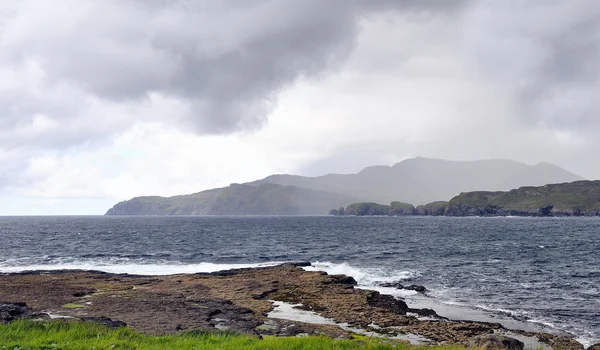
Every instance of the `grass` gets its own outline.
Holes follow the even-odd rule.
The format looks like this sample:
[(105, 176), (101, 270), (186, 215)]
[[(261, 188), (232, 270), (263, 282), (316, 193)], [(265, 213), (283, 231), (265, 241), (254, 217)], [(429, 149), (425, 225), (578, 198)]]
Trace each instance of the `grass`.
[(69, 304), (65, 304), (61, 307), (68, 309), (75, 309), (84, 308), (84, 305), (71, 303), (67, 303)]
[[(45, 349), (61, 350), (105, 349), (109, 350), (118, 349), (161, 349), (225, 349), (287, 349), (292, 350), (315, 349), (370, 349), (374, 350), (395, 349), (415, 350), (420, 348), (414, 346), (406, 345), (391, 345), (375, 339), (340, 340), (323, 337), (265, 337), (264, 339), (230, 332), (185, 332), (173, 335), (161, 336), (146, 336), (127, 328), (113, 330), (98, 324), (60, 320), (56, 321), (25, 321), (22, 320), (0, 325), (0, 349), (38, 350)], [(428, 348), (434, 350), (457, 350), (462, 348), (445, 346)]]

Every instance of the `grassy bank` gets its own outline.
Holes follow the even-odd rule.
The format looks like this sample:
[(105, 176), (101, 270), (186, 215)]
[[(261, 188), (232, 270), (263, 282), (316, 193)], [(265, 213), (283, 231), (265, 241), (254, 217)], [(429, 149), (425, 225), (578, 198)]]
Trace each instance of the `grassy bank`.
[[(17, 321), (7, 324), (0, 324), (0, 349), (55, 349), (158, 349), (279, 349), (408, 349), (413, 350), (418, 348), (407, 345), (396, 345), (386, 344), (374, 339), (350, 340), (338, 340), (322, 337), (289, 337), (285, 338), (267, 337), (263, 339), (249, 336), (231, 333), (211, 333), (189, 332), (166, 336), (146, 336), (127, 328), (113, 330), (97, 324), (60, 321), (41, 322), (37, 321)], [(448, 347), (437, 347), (429, 349), (447, 350), (460, 349)]]

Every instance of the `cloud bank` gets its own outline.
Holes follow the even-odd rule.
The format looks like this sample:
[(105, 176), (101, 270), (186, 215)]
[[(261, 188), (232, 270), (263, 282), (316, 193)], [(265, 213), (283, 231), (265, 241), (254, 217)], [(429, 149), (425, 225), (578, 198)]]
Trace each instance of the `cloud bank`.
[[(584, 176), (600, 178), (600, 166), (584, 155), (600, 145), (597, 136), (600, 132), (600, 23), (600, 6), (594, 0), (560, 1), (310, 1), (263, 0), (259, 1), (86, 1), (64, 0), (53, 4), (43, 1), (0, 1), (0, 162), (0, 190), (6, 199), (0, 208), (9, 208), (17, 197), (24, 208), (40, 201), (42, 209), (64, 200), (63, 212), (86, 202), (92, 213), (109, 202), (142, 194), (175, 194), (251, 180), (275, 172), (313, 174), (356, 171), (365, 165), (390, 164), (417, 155), (454, 159), (511, 158), (532, 163), (549, 160)], [(86, 200), (99, 200), (97, 207)]]

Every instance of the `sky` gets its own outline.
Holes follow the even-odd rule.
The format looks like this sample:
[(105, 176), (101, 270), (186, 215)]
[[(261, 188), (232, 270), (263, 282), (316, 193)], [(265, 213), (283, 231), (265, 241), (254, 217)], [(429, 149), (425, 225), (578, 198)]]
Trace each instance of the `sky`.
[(508, 0), (504, 1), (390, 0), (223, 0), (219, 1), (151, 0), (22, 0), (0, 0), (0, 215), (102, 214), (116, 202), (141, 195), (178, 195), (255, 180), (278, 172), (312, 176), (330, 173), (354, 173), (369, 165), (390, 165), (417, 156), (454, 160), (511, 159), (529, 164), (551, 162), (588, 179), (600, 178), (600, 0)]

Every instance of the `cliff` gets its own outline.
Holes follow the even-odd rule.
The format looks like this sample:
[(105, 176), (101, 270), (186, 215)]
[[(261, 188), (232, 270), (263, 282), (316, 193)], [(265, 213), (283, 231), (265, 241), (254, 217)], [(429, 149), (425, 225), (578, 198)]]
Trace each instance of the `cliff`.
[[(414, 207), (407, 203), (392, 202), (390, 206), (374, 203), (362, 202), (349, 205), (345, 210), (345, 215), (413, 215), (438, 216), (600, 216), (600, 181), (576, 181), (571, 183), (551, 184), (538, 187), (527, 186), (505, 192), (501, 191), (484, 191), (466, 192), (454, 197), (448, 202), (440, 201)], [(331, 210), (330, 215), (344, 215), (339, 211)]]
[(446, 215), (453, 216), (506, 216), (510, 215), (519, 216), (596, 216), (600, 215), (600, 181), (577, 181), (572, 183), (551, 184), (539, 187), (522, 187), (506, 192), (487, 192), (483, 191), (463, 193), (451, 199), (448, 205)]
[(233, 184), (228, 187), (210, 190), (188, 195), (169, 197), (137, 197), (117, 204), (107, 211), (106, 215), (317, 215), (322, 214), (332, 207), (338, 207), (350, 202), (355, 202), (356, 198), (324, 191), (305, 189), (292, 186), (285, 186), (270, 184), (264, 184), (257, 186), (238, 184)]

